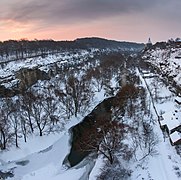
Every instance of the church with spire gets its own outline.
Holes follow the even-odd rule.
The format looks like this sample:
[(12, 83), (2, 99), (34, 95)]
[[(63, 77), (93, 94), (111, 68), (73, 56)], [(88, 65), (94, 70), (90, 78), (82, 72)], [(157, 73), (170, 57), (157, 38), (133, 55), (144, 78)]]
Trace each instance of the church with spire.
[(150, 38), (149, 38), (147, 43), (146, 44), (145, 48), (148, 49), (152, 47), (152, 43)]

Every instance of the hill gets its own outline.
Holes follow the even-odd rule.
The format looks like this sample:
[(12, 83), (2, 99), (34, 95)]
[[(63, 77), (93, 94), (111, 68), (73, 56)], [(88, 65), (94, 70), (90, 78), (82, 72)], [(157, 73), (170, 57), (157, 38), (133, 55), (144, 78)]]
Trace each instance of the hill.
[(89, 38), (83, 38), (77, 39), (73, 42), (76, 42), (74, 43), (80, 45), (84, 47), (91, 48), (99, 48), (103, 49), (106, 48), (115, 49), (117, 48), (121, 50), (128, 51), (139, 51), (143, 49), (144, 48), (144, 44), (131, 42), (120, 41), (110, 40), (96, 37), (93, 37)]

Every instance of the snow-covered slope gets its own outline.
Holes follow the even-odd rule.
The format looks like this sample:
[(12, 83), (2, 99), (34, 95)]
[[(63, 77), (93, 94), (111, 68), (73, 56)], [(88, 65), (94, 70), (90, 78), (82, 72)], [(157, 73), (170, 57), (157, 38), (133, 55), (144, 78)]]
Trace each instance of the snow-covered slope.
[[(69, 128), (78, 123), (86, 116), (87, 112), (89, 112), (101, 101), (105, 98), (106, 86), (98, 92), (95, 89), (96, 83), (93, 77), (93, 82), (90, 89), (94, 89), (94, 95), (89, 108), (82, 116), (80, 113), (76, 119), (73, 115), (65, 124), (65, 128), (60, 132), (56, 134), (51, 133), (47, 136), (37, 137), (29, 135), (27, 143), (23, 143), (23, 138), (19, 138), (19, 148), (12, 147), (7, 151), (0, 152), (0, 174), (11, 171), (14, 176), (9, 180), (59, 180), (63, 179), (72, 180), (95, 180), (102, 172), (101, 168), (105, 167), (105, 163), (101, 156), (97, 160), (90, 157), (85, 158), (81, 163), (76, 166), (71, 168), (65, 167), (66, 157), (70, 150), (70, 139)], [(145, 179), (152, 180), (178, 180), (181, 176), (181, 164), (180, 157), (170, 143), (168, 138), (164, 137), (157, 121), (157, 115), (153, 107), (154, 103), (159, 114), (176, 108), (174, 100), (176, 96), (164, 85), (160, 81), (157, 74), (147, 72), (148, 76), (144, 79), (142, 73), (136, 72), (140, 79), (140, 86), (143, 86), (146, 90), (148, 95), (146, 97), (148, 101), (146, 105), (149, 106), (150, 116), (153, 116), (153, 120), (154, 133), (158, 135), (158, 145), (156, 149), (157, 154), (150, 155), (146, 158), (142, 158), (144, 150), (142, 152), (139, 147), (132, 159), (126, 163), (132, 172), (130, 178), (132, 180), (141, 180)], [(63, 65), (70, 65), (69, 67), (73, 69), (78, 67), (77, 65), (87, 61), (88, 58), (93, 58), (98, 52), (94, 49), (90, 51), (81, 50), (80, 52), (66, 52), (54, 55), (50, 55), (45, 58), (31, 58), (21, 61), (11, 62), (1, 67), (0, 71), (1, 79), (2, 79), (1, 84), (9, 88), (11, 87), (14, 81), (18, 81), (15, 76), (16, 72), (23, 68), (37, 68), (47, 73), (53, 69), (51, 65), (55, 63), (60, 67)], [(169, 53), (169, 49), (158, 49), (151, 49), (146, 51), (143, 57), (147, 62), (151, 63), (154, 67), (159, 67), (160, 74), (170, 77), (180, 86), (180, 63), (179, 59), (181, 48), (169, 48), (173, 51)], [(120, 76), (111, 77), (108, 84), (111, 91), (119, 88), (118, 83)], [(46, 87), (46, 81), (36, 83), (34, 88), (37, 92)], [(151, 100), (146, 83), (154, 94), (151, 95), (155, 97), (155, 102)], [(84, 63), (80, 70), (74, 73), (76, 74), (83, 75), (83, 69), (86, 68)], [(61, 79), (57, 80), (57, 84), (63, 91), (65, 85), (61, 84)], [(125, 141), (132, 142), (132, 141), (127, 134)], [(88, 61), (90, 67), (86, 69), (96, 68), (90, 65), (92, 61)], [(52, 84), (58, 75), (51, 78)], [(148, 120), (146, 115), (144, 113), (142, 118)], [(167, 63), (172, 66), (167, 67)], [(113, 72), (119, 73), (115, 69)], [(139, 112), (143, 112), (142, 108)], [(120, 74), (123, 74), (120, 69)], [(121, 163), (125, 164), (122, 160)], [(7, 82), (4, 81), (6, 78)], [(89, 177), (87, 176), (91, 173)]]
[(91, 49), (91, 51), (83, 50), (75, 51), (77, 52), (71, 51), (66, 51), (61, 53), (55, 54), (50, 54), (43, 58), (42, 56), (30, 58), (25, 59), (12, 61), (4, 63), (0, 61), (0, 85), (7, 87), (5, 88), (10, 88), (13, 86), (17, 85), (18, 81), (19, 81), (16, 76), (16, 74), (19, 70), (24, 69), (33, 69), (38, 68), (38, 69), (47, 73), (52, 69), (52, 65), (56, 63), (56, 66), (60, 68), (65, 65), (68, 66), (72, 66), (73, 64), (80, 63), (87, 60), (88, 58), (92, 58), (96, 54), (98, 50), (96, 49)]
[[(71, 146), (70, 144), (71, 138), (69, 131), (70, 127), (71, 127), (78, 123), (82, 120), (84, 116), (78, 115), (77, 119), (74, 115), (68, 122), (65, 126), (64, 130), (61, 132), (53, 134), (45, 135), (41, 137), (34, 135), (30, 135), (26, 144), (22, 138), (19, 141), (19, 147), (21, 148), (12, 147), (6, 151), (0, 151), (0, 178), (3, 172), (3, 177), (7, 177), (7, 179), (14, 180), (42, 180), (40, 179), (47, 180), (58, 180), (62, 179), (73, 180), (78, 180), (82, 179), (83, 180), (87, 179), (89, 174), (93, 167), (95, 163), (95, 159), (90, 160), (91, 156), (86, 158), (80, 163), (76, 167), (69, 168), (69, 164), (66, 164), (66, 156), (69, 154)], [(95, 94), (95, 99), (90, 108), (91, 110), (104, 99), (104, 90)], [(12, 173), (12, 177), (8, 175)]]
[(151, 48), (145, 51), (142, 57), (142, 59), (149, 63), (156, 69), (157, 69), (162, 76), (167, 78), (170, 82), (172, 81), (174, 86), (175, 85), (181, 88), (181, 47), (179, 46), (169, 46), (167, 45), (166, 47), (162, 48), (156, 46), (156, 48)]
[[(1, 155), (1, 159), (3, 159), (1, 169), (1, 171), (5, 172), (11, 170), (14, 175), (13, 180), (41, 180), (39, 179), (50, 180), (48, 179), (55, 180), (61, 179), (78, 180), (86, 171), (86, 166), (81, 167), (76, 169), (77, 168), (68, 169), (68, 171), (66, 167), (63, 167), (63, 162), (70, 148), (69, 141), (70, 137), (68, 132), (57, 135), (49, 135), (48, 140), (45, 139), (48, 137), (37, 138), (37, 137), (33, 140), (29, 142), (23, 147), (23, 142), (21, 149), (15, 149)], [(36, 143), (40, 143), (39, 147), (37, 147)], [(74, 118), (74, 123), (78, 122)], [(42, 148), (47, 146), (48, 147), (42, 150)], [(34, 153), (30, 153), (31, 151), (35, 151)], [(17, 158), (22, 157), (23, 158)]]

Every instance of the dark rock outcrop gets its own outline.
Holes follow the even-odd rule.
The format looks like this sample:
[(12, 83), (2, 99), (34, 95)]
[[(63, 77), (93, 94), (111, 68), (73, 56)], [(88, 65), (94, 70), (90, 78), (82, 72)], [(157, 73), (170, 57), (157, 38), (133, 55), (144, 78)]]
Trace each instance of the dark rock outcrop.
[(7, 88), (2, 85), (0, 85), (0, 97), (11, 97), (15, 95), (16, 93), (16, 91), (15, 90), (9, 89)]
[[(37, 68), (31, 69), (23, 68), (16, 72), (15, 77), (17, 79), (18, 79), (17, 83), (12, 86), (13, 87), (8, 88), (3, 85), (0, 85), (0, 97), (10, 97), (14, 96), (23, 92), (36, 83), (37, 83), (38, 80), (49, 80), (50, 78), (49, 74)], [(8, 82), (11, 83), (11, 80)]]
[(17, 72), (15, 76), (16, 76), (16, 78), (20, 80), (19, 85), (18, 83), (18, 88), (20, 91), (24, 91), (25, 90), (34, 84), (39, 80), (48, 80), (50, 79), (47, 73), (38, 69), (39, 68), (29, 69), (24, 68), (22, 69), (21, 69)]

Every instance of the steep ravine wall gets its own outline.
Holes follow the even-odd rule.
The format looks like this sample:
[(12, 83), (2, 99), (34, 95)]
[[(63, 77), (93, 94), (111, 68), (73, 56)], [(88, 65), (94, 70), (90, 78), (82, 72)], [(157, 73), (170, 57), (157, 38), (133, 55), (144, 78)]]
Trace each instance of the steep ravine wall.
[(21, 91), (25, 90), (30, 87), (34, 84), (39, 80), (49, 80), (50, 78), (47, 73), (38, 69), (39, 68), (29, 69), (24, 68), (20, 70), (15, 74), (16, 78), (20, 80), (19, 84), (18, 85), (18, 89)]
[[(24, 91), (28, 88), (30, 87), (34, 84), (39, 80), (49, 80), (50, 78), (49, 74), (45, 72), (40, 70), (41, 69), (36, 68), (32, 69), (24, 68), (22, 69), (19, 70), (19, 71), (15, 73), (15, 77), (17, 80), (17, 84), (15, 84), (10, 88), (5, 87), (4, 85), (0, 85), (0, 97), (11, 97), (16, 95), (19, 94)], [(10, 81), (9, 83), (11, 83)]]

